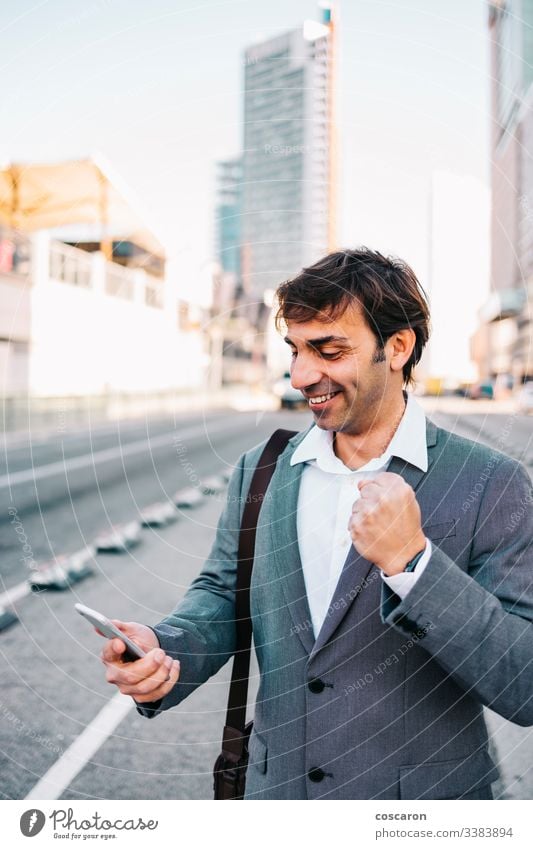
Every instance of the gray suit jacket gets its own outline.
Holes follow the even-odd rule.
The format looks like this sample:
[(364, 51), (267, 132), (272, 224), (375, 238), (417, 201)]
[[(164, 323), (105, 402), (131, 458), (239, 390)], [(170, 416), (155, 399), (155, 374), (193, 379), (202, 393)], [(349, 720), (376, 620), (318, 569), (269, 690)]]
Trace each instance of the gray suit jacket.
[[(408, 799), (491, 798), (490, 785), (498, 776), (489, 754), (483, 704), (519, 725), (533, 725), (533, 593), (531, 559), (533, 524), (531, 482), (523, 466), (505, 455), (454, 435), (427, 421), (428, 469), (426, 473), (395, 457), (388, 470), (400, 474), (415, 490), (421, 509), (425, 534), (432, 540), (433, 552), (425, 571), (403, 601), (384, 584), (378, 569), (351, 549), (319, 635), (313, 634), (298, 546), (296, 519), (297, 500), (303, 463), (290, 467), (290, 456), (307, 431), (295, 435), (281, 456), (260, 512), (251, 593), (253, 633), (260, 674), (246, 785), (246, 799)], [(235, 648), (234, 595), (239, 525), (251, 477), (264, 443), (240, 457), (229, 485), (227, 501), (209, 558), (175, 611), (154, 628), (165, 651), (181, 660), (181, 680), (161, 702), (137, 708), (144, 716), (153, 716), (179, 703), (230, 659)]]

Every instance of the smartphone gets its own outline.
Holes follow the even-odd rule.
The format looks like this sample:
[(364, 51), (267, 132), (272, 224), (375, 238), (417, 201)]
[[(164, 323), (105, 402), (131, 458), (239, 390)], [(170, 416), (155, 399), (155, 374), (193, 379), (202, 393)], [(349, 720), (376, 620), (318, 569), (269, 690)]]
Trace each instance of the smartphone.
[(126, 651), (122, 656), (124, 660), (130, 662), (144, 657), (146, 653), (113, 624), (110, 620), (102, 614), (79, 603), (75, 603), (75, 608), (91, 625), (99, 630), (107, 639), (119, 638), (126, 644)]

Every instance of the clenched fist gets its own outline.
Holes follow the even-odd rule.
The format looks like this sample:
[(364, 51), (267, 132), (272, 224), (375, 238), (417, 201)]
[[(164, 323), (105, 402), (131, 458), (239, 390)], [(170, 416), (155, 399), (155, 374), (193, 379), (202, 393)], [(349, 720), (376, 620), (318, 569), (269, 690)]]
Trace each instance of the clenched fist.
[(386, 472), (382, 472), (372, 479), (360, 481), (358, 485), (360, 497), (353, 505), (348, 527), (354, 545), (359, 554), (376, 565), (389, 576), (402, 572), (409, 561), (425, 548), (426, 540), (421, 527), (421, 512), (413, 490), (400, 475)]

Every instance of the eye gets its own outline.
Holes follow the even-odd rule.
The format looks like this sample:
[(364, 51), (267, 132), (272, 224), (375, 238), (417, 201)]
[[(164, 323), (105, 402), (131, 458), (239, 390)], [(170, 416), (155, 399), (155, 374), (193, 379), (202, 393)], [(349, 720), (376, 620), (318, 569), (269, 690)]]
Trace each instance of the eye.
[(333, 360), (341, 356), (342, 352), (338, 351), (336, 352), (321, 352), (321, 356), (326, 359), (331, 360)]

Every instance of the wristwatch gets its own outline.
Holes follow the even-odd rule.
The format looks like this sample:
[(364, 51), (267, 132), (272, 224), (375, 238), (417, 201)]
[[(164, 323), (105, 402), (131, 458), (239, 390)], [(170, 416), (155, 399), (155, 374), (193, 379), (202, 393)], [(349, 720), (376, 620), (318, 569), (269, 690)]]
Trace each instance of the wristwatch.
[(416, 566), (426, 550), (426, 545), (417, 555), (408, 562), (403, 571), (406, 572), (413, 572)]

